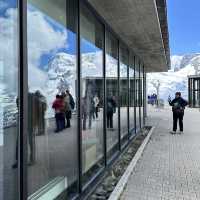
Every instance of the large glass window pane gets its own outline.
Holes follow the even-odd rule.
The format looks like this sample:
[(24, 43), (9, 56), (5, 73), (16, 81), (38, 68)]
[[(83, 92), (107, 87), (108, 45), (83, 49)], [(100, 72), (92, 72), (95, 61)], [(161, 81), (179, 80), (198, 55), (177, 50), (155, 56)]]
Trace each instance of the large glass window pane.
[[(60, 0), (56, 1), (50, 0), (28, 0), (27, 14), (28, 18), (27, 24), (28, 34), (28, 85), (29, 89), (28, 96), (28, 133), (27, 138), (28, 154), (28, 191), (29, 199), (57, 199), (60, 194), (63, 198), (67, 198), (76, 190), (77, 176), (77, 103), (77, 90), (76, 86), (77, 81), (76, 58), (76, 30), (75, 26), (76, 6), (76, 1), (72, 0)], [(69, 191), (68, 195), (66, 191)]]
[(143, 103), (144, 99), (144, 95), (143, 90), (144, 90), (143, 85), (143, 65), (144, 64), (140, 63), (140, 108), (141, 122), (141, 127), (143, 127), (144, 117), (143, 119), (144, 109), (143, 111), (144, 107), (144, 101)]
[(17, 152), (18, 144), (17, 146), (18, 138), (18, 105), (19, 101), (18, 96), (18, 46), (17, 13), (18, 12), (17, 5), (17, 0), (9, 1), (4, 1), (4, 0), (0, 2), (0, 200), (18, 200), (18, 193), (17, 189), (18, 181), (18, 150)]
[(104, 34), (103, 31), (103, 27), (95, 18), (91, 13), (85, 6), (81, 4), (81, 18), (80, 22), (81, 40), (81, 68), (82, 74), (81, 80), (82, 92), (81, 100), (82, 118), (82, 150), (83, 178), (84, 183), (95, 174), (103, 165), (103, 104), (103, 38)]
[(136, 116), (136, 130), (138, 131), (140, 128), (140, 92), (139, 87), (140, 83), (139, 85), (140, 78), (139, 75), (140, 77), (139, 70), (140, 70), (139, 67), (139, 60), (136, 56), (135, 61), (135, 100)]
[(120, 46), (120, 100), (120, 123), (121, 139), (127, 139), (128, 133), (128, 65), (129, 53), (127, 48), (121, 45)]
[(135, 133), (135, 67), (134, 60), (135, 58), (133, 54), (131, 52), (130, 56), (129, 73), (129, 131), (131, 135), (134, 135)]
[(144, 89), (143, 96), (144, 94), (143, 99), (144, 99), (143, 104), (143, 108), (144, 122), (144, 126), (146, 122), (146, 118), (147, 114), (146, 116), (147, 106), (147, 100), (146, 85), (146, 76), (145, 67), (143, 67), (143, 91)]
[(118, 145), (118, 132), (119, 134), (118, 127), (118, 44), (117, 40), (110, 32), (106, 32), (106, 115), (107, 135), (107, 147), (108, 157), (112, 156), (112, 155), (117, 149)]

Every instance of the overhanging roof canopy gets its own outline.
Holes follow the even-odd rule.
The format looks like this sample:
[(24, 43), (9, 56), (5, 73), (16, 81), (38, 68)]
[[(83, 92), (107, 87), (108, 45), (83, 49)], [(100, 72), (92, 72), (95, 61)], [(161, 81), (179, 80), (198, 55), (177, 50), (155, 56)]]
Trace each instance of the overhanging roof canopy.
[(123, 40), (144, 62), (147, 72), (153, 72), (168, 71), (170, 64), (170, 58), (169, 43), (168, 32), (167, 17), (166, 4), (165, 0), (101, 0), (87, 0), (97, 11), (105, 20), (111, 27)]
[[(169, 45), (168, 30), (167, 19), (166, 0), (87, 0), (97, 11), (105, 20), (109, 25), (123, 40), (143, 61), (145, 65), (147, 72), (152, 72), (167, 71), (170, 65), (170, 56)], [(29, 4), (30, 3), (43, 11), (56, 20), (60, 22), (64, 25), (66, 25), (66, 9), (68, 6), (64, 0), (29, 0)]]

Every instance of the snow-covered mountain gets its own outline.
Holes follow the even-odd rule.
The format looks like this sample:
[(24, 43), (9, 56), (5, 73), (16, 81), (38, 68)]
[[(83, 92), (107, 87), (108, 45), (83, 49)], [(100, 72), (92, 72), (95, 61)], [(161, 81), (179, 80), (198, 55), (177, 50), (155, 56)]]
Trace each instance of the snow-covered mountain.
[[(46, 118), (53, 117), (55, 113), (51, 107), (57, 93), (61, 93), (67, 89), (69, 89), (75, 100), (76, 92), (76, 82), (77, 78), (76, 65), (76, 56), (63, 52), (59, 52), (52, 57), (47, 65), (40, 68), (34, 65), (29, 64), (29, 74), (33, 75), (29, 77), (29, 92), (33, 94), (33, 95), (39, 92), (44, 98), (47, 105)], [(101, 50), (96, 52), (82, 54), (81, 60), (82, 64), (82, 69), (81, 74), (83, 79), (87, 77), (103, 77), (103, 71), (102, 54)], [(4, 95), (0, 100), (4, 104), (1, 116), (5, 116), (0, 121), (4, 123), (0, 125), (6, 127), (13, 125), (16, 121), (17, 112), (16, 101), (17, 95), (8, 96)], [(108, 66), (106, 72), (107, 77), (117, 77), (117, 60), (108, 55), (107, 54), (106, 61)], [(6, 89), (3, 90), (3, 83), (0, 83), (0, 88), (1, 94), (6, 94)], [(126, 68), (124, 64), (121, 70), (122, 77), (124, 73), (123, 67)], [(37, 68), (37, 76), (34, 74)], [(82, 84), (83, 88), (84, 91), (83, 82)]]
[[(46, 118), (55, 116), (51, 107), (51, 106), (56, 94), (69, 89), (74, 97), (75, 99), (75, 95), (76, 66), (76, 56), (68, 54), (64, 52), (61, 52), (54, 55), (47, 65), (40, 69), (36, 66), (30, 65), (29, 68), (35, 67), (42, 76), (30, 76), (34, 79), (29, 82), (29, 90), (32, 94), (38, 91), (45, 97), (47, 103), (47, 107)], [(151, 83), (152, 81), (159, 80), (161, 84), (160, 89), (160, 98), (167, 99), (169, 95), (173, 96), (176, 91), (182, 91), (183, 96), (187, 98), (187, 76), (194, 74), (199, 70), (200, 72), (200, 53), (198, 54), (187, 55), (179, 56), (172, 56), (171, 61), (172, 65), (172, 69), (167, 72), (161, 73), (152, 73), (147, 75), (148, 90), (148, 94), (155, 93), (155, 89)], [(0, 83), (0, 92), (2, 95), (0, 101), (4, 107), (0, 111), (4, 117), (0, 120), (2, 123), (0, 125), (6, 127), (16, 123), (17, 112), (16, 99), (16, 94), (10, 95), (11, 96), (6, 95), (6, 89), (2, 83)], [(98, 51), (98, 52), (82, 54), (82, 77), (102, 76), (103, 71), (102, 68), (102, 52)], [(109, 77), (117, 77), (117, 60), (113, 59), (110, 55), (106, 57), (107, 66), (106, 75)], [(121, 65), (123, 66), (120, 70), (122, 76), (126, 76), (126, 65)], [(35, 71), (31, 69), (29, 73), (33, 72)]]
[(165, 99), (167, 99), (169, 95), (173, 97), (175, 92), (178, 91), (182, 92), (183, 97), (188, 98), (188, 80), (187, 76), (196, 74), (200, 72), (200, 53), (195, 53), (197, 54), (190, 54), (179, 56), (176, 55), (171, 57), (171, 68), (172, 69), (167, 72), (157, 73), (150, 73), (147, 75), (147, 79), (148, 87), (147, 85), (148, 90), (148, 94), (151, 94), (156, 92), (156, 91), (152, 84), (153, 81), (157, 80), (161, 83), (160, 88), (160, 98), (167, 100)]

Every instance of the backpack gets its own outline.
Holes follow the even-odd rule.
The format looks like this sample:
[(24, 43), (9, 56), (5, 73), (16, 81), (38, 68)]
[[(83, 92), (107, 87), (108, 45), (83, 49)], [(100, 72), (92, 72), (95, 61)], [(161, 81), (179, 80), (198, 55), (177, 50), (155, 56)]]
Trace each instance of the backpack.
[(75, 107), (75, 103), (73, 98), (70, 94), (70, 104), (72, 111)]
[(107, 104), (107, 111), (108, 113), (112, 113), (113, 111), (113, 106), (111, 101), (108, 101)]
[(184, 113), (184, 109), (177, 100), (176, 104), (175, 102), (173, 106), (173, 111), (178, 114), (183, 114)]

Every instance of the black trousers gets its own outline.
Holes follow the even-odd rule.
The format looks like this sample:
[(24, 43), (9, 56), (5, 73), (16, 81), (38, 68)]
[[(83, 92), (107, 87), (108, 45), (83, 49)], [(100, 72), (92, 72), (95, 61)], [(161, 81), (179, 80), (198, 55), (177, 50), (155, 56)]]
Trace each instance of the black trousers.
[(72, 114), (71, 110), (67, 111), (66, 110), (65, 115), (67, 123), (66, 127), (70, 127), (71, 125), (70, 121)]
[(113, 113), (107, 113), (107, 128), (113, 128)]
[(55, 114), (56, 124), (56, 131), (60, 131), (64, 129), (65, 127), (65, 118), (63, 113), (57, 113)]
[(98, 108), (99, 110), (98, 105), (95, 109), (96, 118), (98, 118)]
[(180, 131), (183, 131), (183, 118), (184, 114), (183, 113), (179, 113), (173, 112), (173, 131), (176, 131), (177, 129), (177, 123), (179, 120), (179, 125)]

